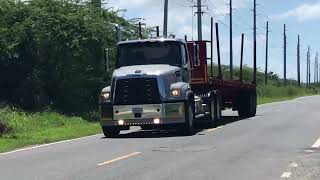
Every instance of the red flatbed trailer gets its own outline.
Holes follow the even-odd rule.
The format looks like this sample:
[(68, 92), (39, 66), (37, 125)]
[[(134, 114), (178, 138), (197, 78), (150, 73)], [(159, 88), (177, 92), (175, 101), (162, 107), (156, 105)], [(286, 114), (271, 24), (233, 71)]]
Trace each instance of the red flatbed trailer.
[[(213, 45), (212, 41), (188, 41), (187, 43), (189, 54), (189, 58), (192, 59), (192, 72), (191, 87), (194, 93), (200, 95), (204, 95), (209, 93), (213, 91), (219, 91), (221, 94), (221, 109), (230, 108), (234, 110), (238, 110), (240, 116), (246, 117), (250, 117), (255, 116), (256, 112), (257, 101), (256, 92), (256, 84), (254, 83), (243, 82), (242, 80), (223, 80), (222, 75), (217, 76), (213, 76), (213, 71), (209, 76), (208, 69), (208, 60), (210, 60), (213, 66), (213, 58), (207, 58), (207, 44), (211, 42), (211, 49)], [(219, 61), (218, 66), (220, 73), (221, 71), (221, 66)], [(256, 75), (254, 73), (254, 81)]]

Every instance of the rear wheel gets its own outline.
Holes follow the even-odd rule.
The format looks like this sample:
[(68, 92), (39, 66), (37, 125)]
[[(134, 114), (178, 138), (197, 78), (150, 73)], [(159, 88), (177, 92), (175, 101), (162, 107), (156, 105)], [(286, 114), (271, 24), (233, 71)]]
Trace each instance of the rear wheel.
[(103, 135), (104, 133), (105, 137), (115, 137), (119, 136), (120, 132), (120, 130), (115, 128), (107, 127), (102, 127)]
[(251, 104), (252, 109), (251, 112), (250, 117), (252, 117), (256, 116), (257, 104), (257, 97), (256, 93), (252, 93), (252, 106)]
[(215, 99), (215, 105), (216, 103), (215, 110), (215, 118), (216, 122), (220, 122), (222, 118), (222, 114), (221, 101), (220, 96), (217, 96)]
[(222, 113), (221, 107), (221, 103), (220, 99), (218, 95), (212, 95), (212, 97), (210, 99), (210, 121), (209, 123), (210, 127), (216, 127), (219, 123), (221, 119)]
[(239, 116), (245, 118), (250, 117), (254, 117), (256, 115), (257, 101), (257, 97), (255, 92), (253, 93), (243, 93), (239, 99), (240, 101), (238, 103), (238, 112)]

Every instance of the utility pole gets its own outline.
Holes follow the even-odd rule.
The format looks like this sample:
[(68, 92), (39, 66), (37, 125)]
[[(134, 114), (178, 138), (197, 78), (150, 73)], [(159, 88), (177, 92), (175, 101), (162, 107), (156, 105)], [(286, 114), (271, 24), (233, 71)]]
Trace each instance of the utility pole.
[(198, 19), (198, 41), (201, 41), (202, 39), (202, 7), (201, 0), (197, 0), (197, 9), (198, 13), (197, 11)]
[(232, 4), (232, 0), (230, 0), (230, 5), (229, 3), (230, 7), (229, 6), (230, 14), (230, 80), (233, 80), (233, 22), (232, 24), (233, 19)]
[(319, 83), (319, 55), (317, 51), (317, 83)]
[[(320, 82), (320, 70), (319, 63), (319, 59), (318, 60), (318, 85)], [(319, 56), (317, 57), (319, 58)]]
[(314, 67), (313, 76), (313, 83), (315, 84), (317, 81), (317, 76), (316, 78), (317, 70), (317, 56), (315, 56), (314, 59), (314, 65), (313, 69)]
[(284, 24), (284, 84), (285, 86), (287, 82), (286, 71), (286, 63), (287, 59), (286, 61), (287, 54), (286, 56), (287, 51), (287, 47), (285, 46), (287, 46), (286, 37), (286, 24)]
[(166, 39), (167, 36), (168, 28), (168, 0), (164, 0), (164, 22), (163, 31), (163, 35)]
[(298, 86), (301, 87), (300, 72), (300, 35), (298, 35), (298, 39), (297, 52), (297, 74)]
[(254, 76), (253, 74), (254, 78), (253, 76), (254, 81), (253, 79), (253, 84), (256, 84), (256, 80), (257, 66), (257, 48), (256, 33), (256, 0), (254, 0), (254, 18), (253, 16), (254, 20), (253, 18), (254, 22), (254, 35), (253, 33), (254, 37), (254, 59), (253, 57), (254, 61)]
[(309, 72), (309, 48), (311, 47), (308, 47), (307, 56), (307, 64), (306, 68), (307, 66), (306, 73), (306, 85), (308, 88), (309, 84), (309, 79), (308, 81), (309, 77), (308, 79), (309, 74), (308, 70)]
[(269, 33), (269, 23), (267, 20), (266, 31), (266, 53), (265, 68), (265, 84), (269, 83), (268, 82), (268, 43), (269, 39), (268, 41)]
[(309, 52), (309, 87), (311, 87), (311, 49)]
[(319, 77), (318, 79), (319, 71), (318, 72), (319, 67), (318, 69), (319, 65), (318, 53), (317, 51), (316, 62), (316, 73), (317, 71), (316, 76), (316, 83), (319, 83)]
[(311, 76), (310, 69), (310, 63), (311, 53), (310, 46), (308, 46), (307, 61), (307, 86), (309, 89), (310, 85)]
[(318, 83), (318, 52), (317, 52), (315, 57), (314, 70), (314, 84)]

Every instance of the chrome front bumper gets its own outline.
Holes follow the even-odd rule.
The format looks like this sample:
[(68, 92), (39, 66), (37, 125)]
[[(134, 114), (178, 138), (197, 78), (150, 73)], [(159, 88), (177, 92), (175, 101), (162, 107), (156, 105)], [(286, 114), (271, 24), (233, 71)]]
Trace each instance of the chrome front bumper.
[(174, 124), (181, 123), (185, 122), (185, 107), (184, 102), (176, 102), (174, 103), (153, 104), (137, 105), (123, 105), (119, 106), (105, 105), (107, 106), (102, 105), (100, 106), (101, 124), (103, 126), (119, 126), (118, 121), (123, 119), (124, 123), (122, 126), (132, 126), (147, 125), (154, 124), (154, 119), (159, 119), (161, 124)]

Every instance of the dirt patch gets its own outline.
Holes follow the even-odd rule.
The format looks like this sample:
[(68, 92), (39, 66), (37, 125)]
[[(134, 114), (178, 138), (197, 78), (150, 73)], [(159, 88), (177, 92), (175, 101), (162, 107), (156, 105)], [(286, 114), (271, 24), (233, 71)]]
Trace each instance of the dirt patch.
[(0, 137), (1, 137), (6, 134), (10, 133), (12, 130), (12, 128), (7, 125), (7, 124), (0, 121)]

